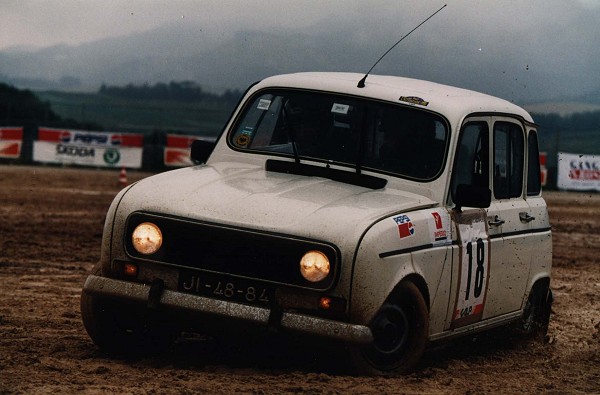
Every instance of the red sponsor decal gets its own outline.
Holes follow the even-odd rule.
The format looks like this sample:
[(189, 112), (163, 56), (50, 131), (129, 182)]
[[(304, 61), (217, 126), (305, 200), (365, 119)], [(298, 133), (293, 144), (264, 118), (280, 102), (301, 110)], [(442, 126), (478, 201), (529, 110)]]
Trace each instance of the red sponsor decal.
[(143, 147), (143, 134), (120, 134), (121, 146), (132, 147)]
[(188, 136), (182, 135), (167, 135), (167, 145), (168, 147), (177, 148), (181, 148), (186, 149), (190, 148), (193, 142), (193, 141), (197, 140), (197, 137)]
[(434, 218), (436, 229), (441, 229), (443, 228), (442, 219), (438, 212), (432, 212), (432, 214)]
[(185, 152), (172, 150), (165, 150), (165, 163), (168, 164), (176, 164), (185, 163), (190, 160), (189, 159), (189, 152)]
[(584, 180), (582, 181), (589, 180), (600, 180), (600, 170), (589, 170), (575, 169), (571, 169), (569, 173), (569, 178), (575, 180)]
[(0, 140), (22, 140), (23, 136), (23, 128), (0, 128)]
[(393, 218), (397, 225), (398, 225), (399, 235), (400, 238), (408, 237), (413, 235), (415, 231), (414, 227), (410, 219), (407, 215), (400, 215), (400, 216)]
[(436, 230), (434, 232), (434, 239), (435, 241), (439, 241), (446, 240), (447, 238), (447, 233), (445, 229), (443, 228), (443, 224), (441, 215), (437, 212), (432, 212), (432, 215), (434, 218)]
[(1, 156), (10, 157), (18, 157), (20, 154), (20, 144), (18, 143), (11, 143), (13, 144), (9, 144), (0, 150), (0, 158)]

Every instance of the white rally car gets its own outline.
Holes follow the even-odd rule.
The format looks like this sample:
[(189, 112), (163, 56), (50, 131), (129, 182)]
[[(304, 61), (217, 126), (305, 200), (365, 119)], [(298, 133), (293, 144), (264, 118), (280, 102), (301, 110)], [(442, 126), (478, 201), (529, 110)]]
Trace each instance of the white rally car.
[(361, 75), (348, 73), (301, 73), (270, 77), (249, 88), (215, 145), (200, 141), (192, 146), (192, 157), (198, 165), (149, 177), (122, 190), (111, 205), (105, 223), (100, 262), (83, 286), (81, 305), (84, 325), (95, 344), (109, 351), (161, 349), (173, 341), (183, 327), (219, 334), (249, 327), (341, 341), (349, 346), (359, 372), (379, 374), (406, 372), (415, 365), (428, 343), (507, 324), (517, 324), (525, 332), (546, 332), (550, 313), (551, 232), (546, 205), (541, 193), (536, 125), (526, 111), (506, 101), (475, 92), (415, 79), (370, 75), (361, 88)]

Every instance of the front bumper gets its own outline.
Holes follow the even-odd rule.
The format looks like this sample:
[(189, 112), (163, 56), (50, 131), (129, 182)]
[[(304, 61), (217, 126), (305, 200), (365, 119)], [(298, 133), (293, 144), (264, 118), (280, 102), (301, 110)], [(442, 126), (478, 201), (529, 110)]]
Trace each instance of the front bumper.
[[(372, 342), (373, 336), (369, 327), (320, 318), (307, 315), (283, 311), (274, 315), (272, 310), (266, 308), (246, 305), (194, 295), (177, 292), (166, 289), (159, 294), (157, 301), (159, 305), (165, 308), (232, 318), (254, 323), (267, 325), (272, 324), (275, 316), (277, 326), (286, 330), (343, 341), (348, 343), (361, 344), (367, 344)], [(91, 274), (86, 280), (82, 291), (97, 296), (125, 299), (133, 302), (150, 303), (151, 286), (92, 275)]]

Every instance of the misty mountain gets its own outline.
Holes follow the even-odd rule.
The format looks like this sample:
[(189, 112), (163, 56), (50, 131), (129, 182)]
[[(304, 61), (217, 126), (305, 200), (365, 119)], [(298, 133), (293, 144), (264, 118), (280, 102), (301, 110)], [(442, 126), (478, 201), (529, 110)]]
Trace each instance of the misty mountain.
[[(392, 31), (368, 24), (357, 26), (342, 24), (333, 26), (327, 21), (310, 29), (278, 31), (245, 30), (237, 31), (216, 31), (197, 27), (168, 25), (149, 31), (118, 38), (105, 39), (77, 46), (60, 45), (39, 49), (16, 48), (0, 51), (0, 81), (8, 82), (20, 88), (95, 91), (102, 85), (150, 84), (173, 81), (193, 81), (208, 91), (222, 92), (228, 89), (245, 89), (248, 85), (269, 75), (302, 71), (343, 71), (366, 72), (385, 51), (402, 36), (398, 33), (409, 29), (402, 26), (393, 26)], [(508, 32), (503, 42), (487, 41), (484, 49), (474, 50), (473, 40), (466, 32), (460, 36), (445, 37), (441, 27), (424, 34), (411, 37), (396, 48), (374, 69), (372, 73), (399, 75), (430, 80), (484, 92), (519, 103), (534, 103), (552, 99), (560, 99), (560, 70), (541, 64), (529, 64), (527, 48), (507, 47), (507, 43), (519, 41), (519, 37)], [(582, 92), (581, 97), (588, 102), (600, 103), (600, 91)], [(563, 91), (582, 91), (570, 83)], [(505, 52), (511, 56), (497, 56)]]

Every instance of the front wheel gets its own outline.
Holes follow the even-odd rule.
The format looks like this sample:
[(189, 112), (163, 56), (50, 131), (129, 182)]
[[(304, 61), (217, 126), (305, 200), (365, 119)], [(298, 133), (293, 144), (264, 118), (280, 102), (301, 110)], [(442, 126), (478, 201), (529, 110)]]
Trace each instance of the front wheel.
[(425, 300), (416, 285), (408, 281), (403, 281), (394, 292), (392, 297), (382, 306), (370, 325), (374, 339), (371, 344), (363, 348), (355, 350), (353, 356), (354, 364), (359, 374), (379, 375), (400, 374), (407, 373), (413, 369), (421, 357), (427, 345), (429, 328), (429, 312)]
[(152, 317), (142, 310), (134, 309), (116, 301), (81, 292), (81, 313), (84, 326), (94, 343), (104, 351), (114, 354), (152, 354), (163, 351), (175, 341), (180, 331), (166, 320)]

